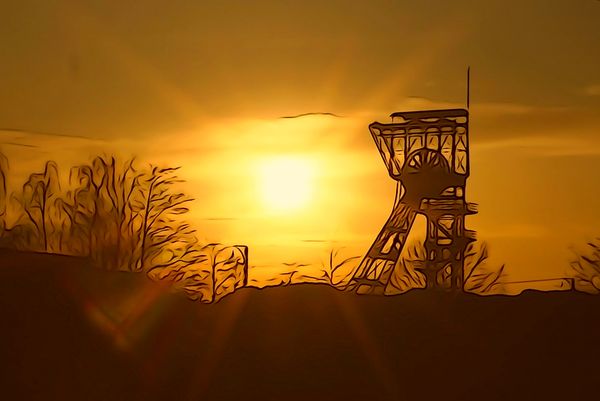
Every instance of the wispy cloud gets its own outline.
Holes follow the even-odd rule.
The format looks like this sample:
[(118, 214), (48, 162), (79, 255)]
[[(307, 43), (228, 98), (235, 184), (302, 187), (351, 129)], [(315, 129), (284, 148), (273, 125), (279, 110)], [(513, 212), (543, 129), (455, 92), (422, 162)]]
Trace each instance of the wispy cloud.
[(84, 139), (93, 141), (94, 140), (98, 140), (98, 138), (91, 137), (79, 135), (75, 135), (62, 133), (50, 132), (23, 129), (19, 128), (0, 128), (0, 132), (2, 131), (12, 133), (16, 133), (28, 135), (34, 135), (45, 136), (58, 137), (71, 138)]
[(600, 96), (600, 84), (592, 84), (583, 88), (583, 93), (589, 96)]
[[(559, 106), (536, 105), (514, 102), (476, 102), (471, 102), (470, 109), (472, 115), (477, 115), (482, 118), (536, 114), (552, 114), (571, 111), (571, 107)], [(444, 100), (411, 95), (406, 97), (394, 105), (394, 111), (428, 110), (456, 108), (464, 108), (467, 106), (462, 102), (452, 102)], [(368, 115), (378, 115), (385, 116), (389, 115), (392, 110), (372, 110)]]
[(482, 227), (478, 228), (478, 233), (481, 238), (489, 239), (504, 238), (543, 238), (549, 236), (550, 232), (548, 228), (539, 225), (523, 223), (514, 223), (516, 224), (499, 225), (499, 224), (489, 229), (483, 228)]
[(531, 137), (516, 137), (505, 139), (499, 139), (486, 142), (471, 144), (472, 151), (478, 152), (508, 150), (526, 153), (532, 155), (547, 157), (584, 156), (600, 156), (600, 141), (594, 141), (590, 139), (578, 138), (572, 136), (566, 137), (529, 136)]
[[(566, 112), (570, 110), (570, 107), (560, 106), (543, 106), (512, 102), (472, 102), (470, 106), (471, 113), (483, 113), (486, 117), (492, 115), (505, 115)], [(437, 100), (419, 96), (407, 96), (404, 100), (397, 104), (396, 108), (400, 110), (419, 109), (440, 109), (463, 108), (467, 107), (464, 103), (454, 102), (450, 102), (442, 100)]]
[(325, 116), (339, 118), (343, 118), (343, 116), (335, 114), (336, 113), (326, 112), (306, 112), (308, 113), (303, 113), (295, 115), (286, 116), (278, 117), (281, 119), (290, 119), (306, 117), (315, 116)]
[(538, 113), (553, 113), (566, 112), (570, 110), (570, 107), (560, 106), (541, 106), (518, 103), (506, 102), (485, 102), (480, 104), (475, 103), (471, 108), (474, 113), (478, 113), (479, 112), (488, 115), (524, 115)]
[(10, 142), (6, 141), (4, 142), (0, 142), (0, 144), (5, 145), (15, 146), (20, 147), (34, 148), (38, 148), (39, 146), (28, 144), (19, 143), (15, 142)]

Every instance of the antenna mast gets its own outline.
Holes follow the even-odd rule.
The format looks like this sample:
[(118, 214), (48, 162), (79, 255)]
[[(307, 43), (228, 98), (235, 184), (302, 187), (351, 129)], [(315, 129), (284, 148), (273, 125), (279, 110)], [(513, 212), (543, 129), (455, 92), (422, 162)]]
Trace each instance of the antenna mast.
[(466, 106), (467, 110), (469, 109), (470, 101), (470, 66), (468, 66), (467, 71), (467, 87)]

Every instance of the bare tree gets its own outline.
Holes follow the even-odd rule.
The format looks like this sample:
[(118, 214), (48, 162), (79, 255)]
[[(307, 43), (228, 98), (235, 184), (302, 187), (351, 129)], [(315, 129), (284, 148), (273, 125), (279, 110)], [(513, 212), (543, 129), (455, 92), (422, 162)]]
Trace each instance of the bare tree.
[(117, 265), (124, 266), (129, 270), (133, 270), (135, 258), (133, 255), (139, 241), (136, 225), (136, 215), (133, 209), (132, 202), (141, 189), (139, 180), (143, 175), (137, 172), (133, 164), (135, 160), (132, 159), (124, 163), (122, 170), (112, 182), (116, 185), (114, 192), (115, 198), (117, 225)]
[(60, 185), (57, 164), (53, 161), (47, 161), (43, 172), (31, 174), (23, 186), (21, 195), (16, 198), (25, 214), (27, 220), (32, 226), (38, 239), (39, 244), (30, 244), (36, 248), (40, 248), (47, 253), (50, 249), (49, 242), (49, 233), (53, 226), (53, 219), (51, 213), (60, 190)]
[(43, 174), (33, 174), (24, 186), (20, 202), (28, 219), (35, 231), (31, 237), (42, 239), (44, 249), (48, 251), (47, 213), (51, 196), (60, 213), (51, 220), (59, 225), (59, 251), (88, 256), (98, 265), (107, 268), (116, 268), (139, 271), (170, 269), (177, 270), (195, 263), (199, 256), (195, 231), (179, 217), (189, 211), (187, 206), (193, 199), (182, 193), (174, 190), (174, 185), (183, 181), (174, 174), (179, 168), (165, 168), (151, 167), (149, 171), (139, 172), (134, 168), (133, 160), (129, 160), (120, 167), (114, 157), (98, 156), (91, 163), (73, 167), (69, 179), (72, 188), (65, 195), (54, 198), (57, 191), (58, 177), (55, 164), (49, 161)]
[(200, 255), (197, 246), (197, 241), (194, 236), (195, 232), (188, 223), (182, 222), (178, 217), (189, 212), (188, 204), (194, 200), (183, 193), (174, 191), (175, 184), (183, 182), (176, 174), (179, 167), (171, 168), (159, 168), (152, 165), (150, 172), (141, 180), (142, 190), (142, 197), (133, 202), (134, 210), (139, 213), (141, 222), (140, 242), (140, 253), (137, 270), (149, 272), (164, 269), (172, 269), (176, 270), (196, 263)]
[[(178, 184), (183, 182), (177, 175), (178, 168), (160, 168), (152, 165), (147, 170), (139, 171), (135, 168), (133, 158), (120, 165), (114, 157), (98, 156), (91, 163), (75, 166), (70, 170), (68, 191), (61, 194), (57, 164), (51, 160), (47, 162), (43, 172), (31, 174), (18, 195), (14, 195), (22, 210), (19, 223), (7, 231), (9, 244), (19, 249), (38, 249), (88, 257), (97, 265), (105, 268), (144, 272), (151, 278), (169, 281), (193, 298), (208, 302), (215, 302), (246, 284), (248, 263), (247, 248), (243, 246), (226, 247), (219, 244), (199, 245), (194, 230), (182, 217), (189, 212), (189, 205), (194, 199), (176, 189)], [(7, 166), (3, 157), (0, 161), (0, 217), (4, 216), (5, 181)]]
[(96, 157), (90, 167), (94, 212), (92, 219), (92, 225), (99, 250), (103, 254), (107, 264), (114, 268), (125, 268), (133, 271), (135, 259), (134, 255), (139, 241), (139, 227), (136, 231), (135, 222), (136, 216), (132, 208), (132, 202), (134, 197), (140, 189), (139, 180), (142, 175), (136, 171), (133, 165), (133, 159), (125, 162), (121, 168), (117, 167), (116, 157)]
[(137, 216), (132, 207), (132, 201), (140, 190), (139, 179), (142, 175), (133, 167), (134, 159), (126, 161), (120, 168), (115, 157), (99, 156), (90, 163), (71, 168), (70, 181), (72, 188), (61, 201), (61, 212), (65, 216), (64, 224), (70, 235), (63, 240), (69, 243), (74, 252), (91, 257), (97, 264), (107, 268), (134, 270), (139, 239), (139, 229), (136, 225)]

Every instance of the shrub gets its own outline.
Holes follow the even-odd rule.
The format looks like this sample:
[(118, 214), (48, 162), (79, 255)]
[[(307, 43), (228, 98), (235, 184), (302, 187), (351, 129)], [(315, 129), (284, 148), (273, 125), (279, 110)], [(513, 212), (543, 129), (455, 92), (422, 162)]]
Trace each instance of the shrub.
[[(499, 279), (503, 276), (504, 266), (497, 268), (491, 268), (487, 265), (488, 253), (486, 243), (477, 241), (469, 243), (466, 248), (464, 254), (464, 282), (463, 287), (464, 291), (482, 294), (489, 293), (493, 290), (495, 291), (499, 289)], [(426, 288), (426, 279), (424, 274), (419, 271), (423, 268), (426, 262), (426, 251), (423, 242), (416, 242), (405, 247), (391, 277), (390, 282), (386, 288), (385, 295), (391, 295), (400, 294), (416, 288)], [(448, 282), (450, 278), (446, 272), (442, 270), (441, 274), (444, 281)]]
[(588, 243), (587, 252), (584, 254), (579, 254), (575, 260), (571, 262), (571, 266), (574, 271), (574, 286), (576, 290), (594, 294), (600, 294), (600, 238), (597, 238), (595, 241)]
[(485, 294), (494, 291), (501, 291), (500, 280), (504, 272), (505, 265), (502, 265), (498, 268), (490, 268), (487, 264), (488, 255), (487, 244), (484, 242), (471, 242), (466, 248), (464, 256), (464, 270), (465, 278), (463, 287), (465, 291), (480, 294)]

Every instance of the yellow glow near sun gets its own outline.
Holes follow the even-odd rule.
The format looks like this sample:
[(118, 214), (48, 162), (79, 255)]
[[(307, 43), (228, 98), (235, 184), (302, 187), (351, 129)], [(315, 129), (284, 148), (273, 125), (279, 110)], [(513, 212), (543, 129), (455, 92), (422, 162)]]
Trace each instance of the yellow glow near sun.
[(265, 208), (270, 211), (279, 212), (287, 212), (296, 211), (307, 207), (310, 202), (314, 188), (315, 167), (313, 161), (308, 158), (297, 157), (293, 156), (287, 157), (273, 157), (260, 162), (258, 175), (259, 181), (260, 193)]

